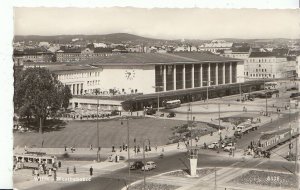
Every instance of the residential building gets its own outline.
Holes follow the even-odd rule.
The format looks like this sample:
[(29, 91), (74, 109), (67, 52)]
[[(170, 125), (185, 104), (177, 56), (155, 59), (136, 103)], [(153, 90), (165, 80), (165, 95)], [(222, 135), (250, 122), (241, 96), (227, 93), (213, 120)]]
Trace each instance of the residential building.
[(223, 40), (213, 40), (209, 43), (205, 43), (197, 48), (199, 48), (199, 51), (206, 51), (216, 54), (221, 54), (219, 53), (225, 50), (229, 50), (232, 47), (233, 43), (231, 42), (227, 42)]
[(250, 78), (248, 79), (267, 78), (283, 78), (288, 77), (288, 73), (292, 72), (290, 71), (292, 70), (296, 70), (291, 68), (287, 70), (285, 67), (288, 65), (287, 57), (279, 55), (279, 54), (271, 52), (251, 52), (248, 59), (245, 62), (245, 74), (244, 72), (245, 77)]

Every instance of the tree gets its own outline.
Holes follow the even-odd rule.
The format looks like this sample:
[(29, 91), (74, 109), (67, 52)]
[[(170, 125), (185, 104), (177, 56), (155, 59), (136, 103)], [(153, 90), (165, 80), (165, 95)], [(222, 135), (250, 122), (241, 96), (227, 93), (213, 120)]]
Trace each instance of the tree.
[(15, 75), (14, 92), (14, 104), (15, 112), (22, 118), (26, 117), (28, 119), (33, 118), (37, 121), (42, 120), (43, 123), (49, 115), (55, 115), (60, 108), (67, 108), (69, 104), (69, 99), (72, 98), (71, 92), (69, 88), (61, 83), (54, 74), (50, 73), (50, 71), (46, 69), (42, 68), (28, 68)]

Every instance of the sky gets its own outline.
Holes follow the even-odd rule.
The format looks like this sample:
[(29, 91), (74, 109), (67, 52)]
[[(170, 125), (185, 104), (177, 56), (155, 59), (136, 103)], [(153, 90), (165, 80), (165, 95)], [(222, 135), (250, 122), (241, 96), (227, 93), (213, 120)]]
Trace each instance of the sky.
[(200, 9), (196, 8), (184, 9), (153, 9), (131, 8), (14, 8), (14, 31), (16, 35), (49, 35), (72, 34), (97, 34), (120, 33), (130, 33), (147, 37), (167, 39), (201, 39), (224, 38), (300, 38), (300, 10), (269, 10), (247, 9), (235, 9), (231, 10), (225, 9)]

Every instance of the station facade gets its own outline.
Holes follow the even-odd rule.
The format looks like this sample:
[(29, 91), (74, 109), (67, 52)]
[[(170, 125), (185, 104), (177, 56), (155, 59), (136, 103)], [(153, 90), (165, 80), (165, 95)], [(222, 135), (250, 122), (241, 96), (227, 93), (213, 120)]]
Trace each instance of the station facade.
[[(168, 98), (172, 99), (171, 93), (174, 95), (174, 100), (176, 94), (189, 94), (188, 90), (199, 89), (205, 89), (208, 87), (213, 87), (224, 86), (244, 82), (244, 61), (239, 59), (223, 57), (208, 53), (190, 52), (185, 52), (172, 54), (163, 53), (131, 53), (123, 54), (66, 64), (62, 63), (62, 66), (49, 67), (50, 70), (56, 74), (58, 79), (64, 84), (70, 87), (72, 94), (76, 96), (71, 101), (71, 106), (77, 108), (85, 107), (90, 108), (98, 104), (100, 99), (102, 107), (122, 110), (122, 103), (133, 98), (140, 98), (146, 101), (145, 97), (149, 97), (158, 93), (168, 94)], [(144, 104), (139, 106), (134, 107), (140, 109)]]

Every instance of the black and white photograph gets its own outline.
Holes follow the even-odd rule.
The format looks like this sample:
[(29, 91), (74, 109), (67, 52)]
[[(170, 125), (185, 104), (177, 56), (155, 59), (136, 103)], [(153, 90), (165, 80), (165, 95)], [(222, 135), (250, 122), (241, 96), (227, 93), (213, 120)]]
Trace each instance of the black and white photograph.
[(13, 40), (11, 44), (13, 68), (13, 97), (10, 103), (13, 108), (12, 123), (12, 174), (13, 188), (17, 190), (196, 190), (299, 190), (299, 146), (300, 54), (300, 9), (245, 9), (176, 8), (98, 7), (14, 7), (13, 9)]

